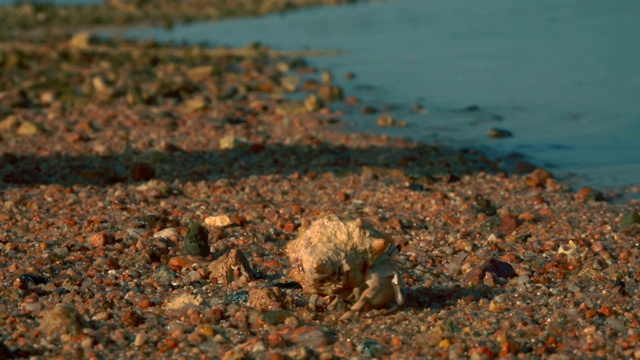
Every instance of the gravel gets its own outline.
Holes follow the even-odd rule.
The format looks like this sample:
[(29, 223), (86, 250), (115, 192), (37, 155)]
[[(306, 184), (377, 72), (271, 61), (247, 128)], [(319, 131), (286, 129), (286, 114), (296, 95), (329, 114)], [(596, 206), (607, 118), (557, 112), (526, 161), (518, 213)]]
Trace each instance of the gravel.
[[(298, 59), (211, 54), (192, 48), (151, 47), (122, 42), (102, 43), (91, 40), (85, 49), (71, 49), (67, 39), (1, 51), (1, 65), (11, 70), (0, 72), (0, 357), (191, 358), (195, 357), (296, 359), (445, 357), (450, 358), (640, 358), (640, 318), (638, 273), (640, 254), (640, 204), (636, 201), (620, 204), (596, 190), (572, 190), (543, 168), (522, 174), (504, 173), (499, 163), (472, 149), (460, 150), (385, 136), (351, 133), (341, 117), (361, 110), (348, 104), (340, 111), (330, 109), (341, 102), (334, 87), (325, 96), (328, 107), (310, 107), (288, 96), (310, 77), (319, 83), (321, 74)], [(326, 213), (358, 215), (400, 244), (406, 304), (394, 313), (375, 310), (344, 321), (337, 320), (351, 304), (343, 299), (304, 295), (300, 286), (287, 277), (291, 269), (285, 249), (303, 224)], [(323, 97), (313, 86), (299, 98)], [(95, 92), (96, 76), (109, 91)]]

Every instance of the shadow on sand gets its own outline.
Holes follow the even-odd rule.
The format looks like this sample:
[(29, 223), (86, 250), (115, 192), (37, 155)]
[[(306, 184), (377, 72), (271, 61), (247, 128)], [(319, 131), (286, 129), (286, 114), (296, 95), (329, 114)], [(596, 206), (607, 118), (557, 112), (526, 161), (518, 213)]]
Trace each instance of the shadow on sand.
[(232, 149), (199, 152), (173, 151), (159, 151), (141, 152), (133, 150), (110, 156), (87, 155), (83, 156), (54, 155), (49, 156), (16, 155), (6, 153), (0, 156), (0, 189), (12, 187), (27, 187), (38, 185), (58, 184), (62, 186), (87, 185), (106, 186), (116, 183), (145, 181), (153, 178), (164, 181), (214, 181), (220, 179), (238, 179), (252, 176), (271, 175), (287, 176), (296, 173), (304, 176), (311, 173), (332, 172), (339, 176), (363, 172), (367, 167), (373, 170), (374, 175), (405, 176), (415, 179), (448, 179), (480, 171), (493, 172), (497, 169), (496, 164), (475, 150), (459, 150), (419, 143), (408, 146), (373, 146), (358, 148), (322, 143), (312, 146), (288, 145), (277, 144), (240, 146)]

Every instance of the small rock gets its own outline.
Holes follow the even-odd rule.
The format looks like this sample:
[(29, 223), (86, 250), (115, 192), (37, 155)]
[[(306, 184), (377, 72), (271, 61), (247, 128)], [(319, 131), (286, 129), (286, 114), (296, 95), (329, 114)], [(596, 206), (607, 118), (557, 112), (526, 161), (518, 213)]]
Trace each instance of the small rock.
[(249, 289), (249, 306), (253, 307), (257, 309), (279, 309), (283, 306), (284, 298), (283, 294), (281, 289), (276, 287), (257, 287)]
[(325, 101), (330, 101), (343, 100), (344, 96), (342, 88), (338, 86), (326, 84), (327, 85), (321, 85), (318, 89), (318, 96)]
[(242, 139), (238, 138), (231, 134), (228, 134), (221, 138), (219, 142), (219, 146), (221, 150), (224, 150), (233, 149), (241, 145), (245, 145), (249, 142), (245, 139)]
[(559, 246), (557, 253), (560, 254), (565, 254), (569, 260), (576, 260), (580, 258), (580, 254), (577, 250), (577, 246), (574, 241), (570, 240), (568, 244), (564, 244)]
[(0, 131), (6, 131), (14, 129), (18, 124), (18, 118), (14, 115), (9, 115), (1, 121), (0, 122)]
[(96, 98), (100, 101), (108, 101), (113, 97), (114, 93), (114, 89), (106, 84), (103, 78), (99, 76), (95, 76), (92, 80), (92, 85), (95, 92)]
[(215, 227), (213, 226), (221, 227), (225, 227), (229, 226), (233, 224), (229, 216), (225, 215), (220, 215), (218, 216), (210, 216), (206, 218), (205, 218), (204, 222), (205, 226), (210, 227)]
[(244, 303), (248, 303), (249, 299), (249, 294), (247, 290), (241, 290), (234, 293), (228, 295), (224, 298), (224, 302), (227, 303), (237, 303), (235, 304)]
[(193, 112), (205, 110), (207, 107), (207, 103), (205, 99), (200, 97), (196, 97), (196, 98), (187, 99), (182, 103), (181, 108), (184, 112)]
[(69, 44), (70, 48), (79, 50), (88, 48), (89, 46), (91, 36), (91, 32), (87, 31), (83, 31), (76, 34), (69, 40)]
[(175, 272), (171, 271), (167, 266), (161, 266), (151, 275), (152, 279), (156, 281), (159, 285), (163, 286), (167, 286), (170, 285), (175, 278), (176, 276)]
[(627, 331), (627, 327), (625, 326), (624, 322), (619, 319), (616, 317), (608, 317), (605, 321), (605, 325), (611, 329), (621, 334), (626, 332)]
[(141, 332), (136, 335), (134, 342), (134, 346), (139, 347), (143, 346), (146, 342), (148, 338), (148, 337), (145, 332)]
[(591, 201), (601, 201), (605, 200), (604, 196), (601, 192), (597, 191), (590, 187), (585, 187), (581, 189), (576, 193), (576, 197), (582, 202)]
[(379, 358), (386, 354), (388, 350), (384, 344), (381, 344), (374, 340), (370, 339), (365, 339), (361, 344), (357, 346), (358, 352), (368, 358)]
[(492, 138), (501, 138), (512, 137), (513, 133), (511, 131), (504, 129), (496, 128), (492, 128), (488, 130), (487, 135)]
[(526, 184), (530, 187), (539, 187), (544, 186), (547, 180), (553, 178), (551, 173), (541, 168), (537, 168), (524, 179)]
[(325, 70), (322, 72), (321, 78), (322, 76), (322, 82), (326, 84), (330, 84), (331, 83), (333, 79), (333, 75), (329, 71)]
[(253, 346), (251, 350), (254, 353), (263, 352), (267, 349), (265, 344), (261, 341), (257, 341)]
[(133, 327), (136, 327), (144, 323), (145, 319), (140, 313), (134, 310), (129, 310), (122, 316), (122, 321), (125, 325)]
[(264, 313), (263, 314), (261, 318), (262, 321), (270, 324), (275, 325), (284, 323), (286, 319), (292, 316), (291, 312), (284, 310), (272, 310)]
[(304, 105), (305, 109), (309, 112), (314, 112), (318, 110), (324, 106), (324, 104), (316, 95), (312, 94), (308, 98), (304, 100)]
[(26, 283), (34, 284), (35, 285), (45, 284), (49, 281), (48, 280), (47, 278), (37, 274), (26, 273), (28, 274), (23, 274), (19, 276), (19, 280), (20, 279)]
[(365, 114), (373, 114), (378, 112), (378, 109), (374, 107), (370, 106), (364, 106), (362, 109), (362, 113)]
[(193, 67), (187, 70), (186, 73), (187, 76), (190, 80), (195, 82), (203, 80), (211, 75), (214, 71), (214, 67), (211, 65), (205, 65), (203, 66), (199, 66)]
[(184, 242), (181, 249), (182, 254), (186, 256), (189, 255), (204, 256), (208, 256), (210, 253), (210, 248), (208, 240), (208, 231), (199, 223), (196, 222), (191, 224), (188, 233)]
[(10, 359), (11, 357), (11, 352), (6, 345), (2, 342), (0, 342), (0, 360)]
[(462, 282), (466, 284), (477, 285), (483, 284), (487, 272), (493, 273), (497, 277), (506, 279), (518, 276), (517, 275), (512, 265), (506, 262), (501, 261), (494, 258), (489, 258), (471, 270), (463, 277)]
[(40, 330), (46, 335), (50, 337), (65, 335), (73, 335), (80, 334), (83, 328), (87, 327), (87, 323), (80, 313), (73, 307), (67, 304), (57, 304), (55, 308), (45, 313), (40, 324)]
[(210, 272), (210, 279), (215, 279), (214, 281), (221, 284), (227, 285), (234, 283), (241, 285), (253, 280), (253, 271), (247, 259), (242, 252), (236, 249), (233, 249), (219, 258), (209, 264), (208, 268)]
[(187, 293), (183, 293), (172, 300), (165, 304), (164, 308), (171, 310), (180, 309), (187, 306), (194, 307), (198, 307), (204, 300), (199, 296), (195, 296)]
[(105, 231), (101, 231), (90, 236), (87, 240), (90, 244), (96, 247), (100, 247), (113, 243), (114, 239), (113, 235), (109, 234)]
[(517, 223), (517, 219), (514, 215), (510, 214), (505, 214), (501, 219), (501, 221), (497, 231), (502, 234), (509, 235), (513, 233), (516, 229), (518, 225)]
[(333, 340), (331, 336), (322, 331), (318, 327), (312, 326), (302, 326), (283, 335), (288, 342), (292, 342), (299, 346), (304, 347), (314, 348), (318, 347), (322, 345), (326, 345), (331, 344)]
[(40, 132), (40, 127), (33, 123), (34, 122), (25, 121), (20, 124), (16, 131), (17, 134), (23, 136), (31, 136), (36, 134)]
[(490, 272), (485, 272), (485, 275), (483, 280), (484, 284), (492, 288), (495, 287), (496, 283), (496, 278), (494, 274)]
[(624, 218), (622, 222), (621, 229), (620, 231), (624, 231), (631, 226), (640, 224), (640, 215), (636, 212), (629, 212)]
[(377, 125), (380, 127), (406, 127), (407, 125), (406, 121), (393, 119), (393, 117), (387, 114), (383, 114), (378, 117), (377, 121)]
[(212, 337), (217, 334), (216, 333), (215, 329), (208, 323), (204, 323), (196, 327), (195, 331), (199, 334), (206, 337)]
[(180, 240), (180, 236), (178, 232), (175, 228), (166, 228), (157, 232), (152, 236), (155, 238), (161, 238), (168, 239), (174, 241)]
[(147, 181), (155, 177), (155, 171), (149, 164), (137, 162), (132, 165), (131, 173), (131, 177), (133, 181)]

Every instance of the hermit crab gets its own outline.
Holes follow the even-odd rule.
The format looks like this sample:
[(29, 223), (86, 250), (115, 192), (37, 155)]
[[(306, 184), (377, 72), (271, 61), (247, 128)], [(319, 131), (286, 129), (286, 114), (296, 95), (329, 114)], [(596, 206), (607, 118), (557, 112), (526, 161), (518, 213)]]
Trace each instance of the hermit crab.
[(350, 317), (356, 312), (382, 307), (395, 300), (396, 304), (391, 310), (395, 310), (404, 303), (403, 284), (397, 267), (392, 258), (397, 254), (398, 248), (390, 237), (378, 232), (361, 219), (350, 219), (333, 215), (328, 215), (313, 221), (307, 228), (302, 228), (297, 239), (287, 244), (287, 252), (293, 269), (289, 276), (302, 285), (304, 294), (337, 295), (345, 299), (353, 297), (356, 301), (349, 311), (342, 316), (341, 321)]

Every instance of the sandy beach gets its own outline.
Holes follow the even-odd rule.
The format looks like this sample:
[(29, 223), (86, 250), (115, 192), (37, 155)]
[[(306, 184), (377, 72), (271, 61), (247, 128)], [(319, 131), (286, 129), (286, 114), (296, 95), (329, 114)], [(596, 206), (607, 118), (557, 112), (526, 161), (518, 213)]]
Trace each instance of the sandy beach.
[[(352, 133), (332, 105), (341, 102), (359, 111), (367, 107), (294, 54), (278, 54), (262, 44), (238, 49), (209, 49), (97, 39), (79, 31), (57, 31), (46, 22), (23, 29), (6, 26), (0, 46), (0, 350), (0, 359), (19, 358), (184, 358), (260, 359), (419, 358), (480, 359), (503, 358), (640, 358), (639, 260), (640, 248), (640, 203), (613, 204), (612, 196), (591, 188), (573, 189), (554, 179), (550, 172), (527, 162), (492, 159), (473, 149), (459, 150), (385, 136)], [(285, 250), (304, 224), (328, 213), (358, 218), (391, 237), (401, 250), (397, 257), (406, 303), (391, 314), (379, 308), (339, 321), (354, 302), (333, 296), (310, 296), (288, 276), (292, 266)], [(372, 123), (382, 114), (371, 114)], [(314, 2), (297, 1), (296, 6)]]

